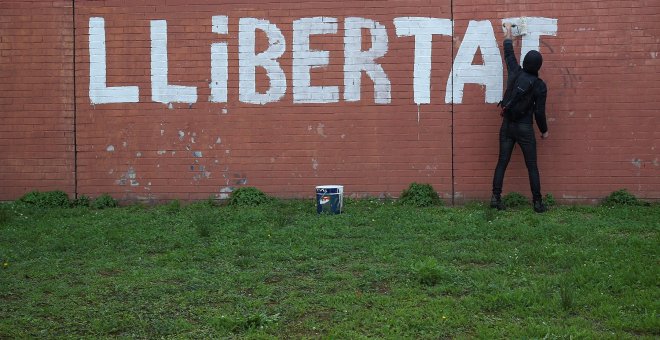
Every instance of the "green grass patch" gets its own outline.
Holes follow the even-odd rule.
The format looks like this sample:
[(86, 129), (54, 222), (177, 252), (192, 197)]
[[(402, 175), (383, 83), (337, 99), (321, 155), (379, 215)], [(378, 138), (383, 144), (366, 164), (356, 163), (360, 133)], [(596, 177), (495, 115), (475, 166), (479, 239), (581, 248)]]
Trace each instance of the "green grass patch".
[(271, 199), (256, 206), (216, 206), (211, 202), (97, 209), (83, 205), (71, 208), (39, 208), (17, 203), (0, 205), (0, 338), (373, 338), (656, 338), (660, 337), (659, 241), (660, 205), (606, 206), (560, 206), (540, 216), (529, 208), (499, 212), (477, 202), (457, 209), (438, 206), (422, 208), (375, 200), (345, 200), (344, 214), (317, 216), (314, 201), (283, 201)]

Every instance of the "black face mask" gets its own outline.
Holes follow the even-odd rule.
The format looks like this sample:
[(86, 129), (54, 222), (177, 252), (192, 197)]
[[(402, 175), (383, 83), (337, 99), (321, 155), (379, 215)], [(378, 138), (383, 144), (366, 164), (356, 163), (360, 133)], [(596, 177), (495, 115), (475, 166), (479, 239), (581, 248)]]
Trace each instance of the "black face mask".
[(527, 72), (533, 74), (538, 75), (538, 72), (542, 66), (543, 60), (541, 53), (534, 50), (530, 50), (525, 56), (523, 62), (523, 69)]

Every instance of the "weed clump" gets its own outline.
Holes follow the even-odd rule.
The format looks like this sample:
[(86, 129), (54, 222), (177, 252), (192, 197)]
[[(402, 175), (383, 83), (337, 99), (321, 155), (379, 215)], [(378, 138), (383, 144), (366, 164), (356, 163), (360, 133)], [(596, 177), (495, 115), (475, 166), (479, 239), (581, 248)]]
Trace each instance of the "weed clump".
[(118, 201), (113, 198), (108, 194), (102, 194), (93, 201), (92, 206), (93, 208), (98, 209), (113, 208), (118, 206)]
[(2, 225), (6, 223), (9, 223), (12, 219), (13, 215), (9, 210), (4, 207), (7, 205), (3, 204), (0, 204), (0, 225)]
[(559, 290), (560, 304), (562, 308), (565, 312), (570, 312), (574, 308), (575, 302), (575, 291), (574, 293), (575, 288), (569, 284), (564, 283), (560, 285)]
[(432, 286), (438, 283), (447, 276), (444, 268), (442, 268), (435, 258), (429, 257), (424, 260), (418, 262), (412, 266), (412, 270), (417, 281), (422, 284)]
[(547, 193), (544, 198), (544, 202), (546, 206), (551, 207), (556, 206), (557, 204), (556, 200), (552, 194), (553, 193)]
[(224, 315), (219, 318), (215, 318), (211, 323), (217, 328), (235, 333), (239, 333), (252, 329), (263, 329), (271, 324), (278, 322), (280, 314), (269, 315), (264, 313), (255, 313), (236, 317), (224, 316)]
[(529, 205), (529, 202), (527, 198), (523, 195), (519, 193), (515, 192), (510, 192), (502, 197), (502, 200), (505, 206), (513, 208), (518, 207), (525, 206)]
[(603, 199), (603, 205), (608, 206), (630, 206), (643, 205), (643, 202), (637, 199), (637, 197), (632, 194), (625, 189), (622, 189), (617, 191), (612, 192), (612, 193)]
[(419, 207), (424, 207), (442, 205), (442, 201), (438, 194), (430, 184), (422, 184), (414, 182), (410, 184), (409, 188), (402, 192), (400, 197), (397, 202), (400, 204), (405, 205)]
[(232, 192), (228, 202), (230, 206), (240, 207), (249, 206), (257, 206), (271, 202), (272, 199), (260, 190), (254, 187), (242, 187)]
[(25, 204), (34, 206), (42, 208), (53, 208), (57, 207), (64, 208), (70, 207), (71, 203), (67, 194), (63, 191), (57, 190), (58, 191), (41, 192), (37, 191), (33, 191), (26, 194), (19, 199), (19, 201)]
[(90, 207), (92, 202), (90, 198), (89, 197), (85, 195), (82, 195), (77, 198), (73, 200), (72, 205), (75, 207)]
[(180, 212), (181, 208), (181, 204), (179, 200), (178, 199), (174, 199), (163, 206), (163, 210), (168, 214), (173, 215), (175, 215)]

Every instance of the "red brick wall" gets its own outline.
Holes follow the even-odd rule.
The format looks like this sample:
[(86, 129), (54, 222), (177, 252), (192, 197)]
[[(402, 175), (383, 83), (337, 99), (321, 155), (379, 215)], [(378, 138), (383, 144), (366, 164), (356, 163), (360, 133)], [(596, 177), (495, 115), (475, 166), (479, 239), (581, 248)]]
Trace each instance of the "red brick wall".
[[(494, 6), (487, 0), (475, 0), (466, 5), (459, 3), (454, 6), (454, 16), (457, 23), (456, 33), (459, 37), (465, 29), (462, 25), (469, 19), (488, 19), (518, 16), (540, 16), (559, 19), (557, 37), (543, 36), (541, 45), (544, 61), (540, 76), (549, 85), (547, 113), (550, 136), (548, 140), (538, 139), (539, 162), (543, 191), (553, 193), (556, 198), (581, 200), (602, 197), (612, 191), (625, 187), (641, 197), (656, 198), (660, 197), (660, 115), (660, 59), (657, 54), (660, 47), (660, 3), (652, 1), (527, 1), (508, 3), (504, 7)], [(484, 104), (477, 88), (470, 97), (473, 103), (454, 107), (454, 143), (455, 163), (456, 192), (468, 198), (481, 197), (489, 190), (497, 153), (497, 126), (499, 118), (492, 114), (494, 109)], [(505, 180), (505, 189), (529, 194), (527, 175), (521, 151), (516, 149)], [(485, 12), (482, 8), (490, 8), (493, 12)]]
[[(311, 197), (315, 185), (343, 184), (348, 195), (397, 195), (413, 181), (430, 183), (445, 197), (459, 201), (488, 198), (496, 158), (499, 117), (495, 105), (485, 103), (485, 86), (466, 84), (461, 103), (446, 103), (445, 96), (449, 75), (470, 21), (488, 20), (493, 27), (497, 44), (501, 48), (501, 19), (518, 16), (555, 18), (558, 22), (556, 36), (541, 36), (540, 49), (546, 59), (541, 74), (549, 89), (547, 110), (550, 138), (537, 143), (543, 190), (562, 200), (591, 200), (623, 187), (644, 198), (660, 198), (660, 166), (658, 158), (660, 82), (659, 69), (660, 4), (650, 1), (520, 2), (503, 5), (485, 0), (454, 3), (447, 1), (349, 1), (220, 3), (216, 1), (106, 1), (75, 1), (75, 21), (71, 1), (2, 2), (2, 93), (1, 199), (13, 199), (31, 189), (59, 189), (94, 196), (106, 192), (123, 199), (198, 199), (222, 195), (233, 188), (248, 184), (280, 197)], [(279, 61), (287, 80), (286, 92), (280, 100), (262, 105), (239, 101), (239, 19), (250, 17), (268, 20), (280, 30), (287, 46)], [(364, 17), (384, 25), (388, 39), (387, 55), (377, 59), (391, 84), (391, 101), (386, 104), (375, 104), (374, 82), (363, 73), (360, 101), (346, 101), (344, 93), (344, 26), (347, 17)], [(328, 66), (310, 71), (313, 86), (338, 86), (338, 102), (309, 104), (294, 103), (292, 79), (293, 59), (293, 20), (318, 16), (336, 18), (337, 33), (310, 36), (312, 49), (329, 51)], [(453, 37), (437, 34), (432, 39), (429, 104), (415, 105), (413, 86), (415, 37), (397, 35), (394, 17), (430, 17), (453, 20)], [(138, 86), (140, 102), (93, 104), (90, 98), (90, 21), (94, 16), (105, 20), (107, 87)], [(167, 20), (168, 84), (196, 87), (196, 102), (164, 104), (152, 101), (150, 20)], [(211, 43), (228, 43), (227, 103), (211, 102)], [(530, 192), (521, 153), (516, 150), (505, 179), (505, 191)], [(228, 16), (228, 34), (213, 33), (212, 16)], [(257, 91), (267, 91), (269, 82), (265, 72), (257, 69)], [(73, 103), (75, 99), (77, 179), (74, 184)], [(257, 32), (256, 52), (267, 48), (265, 35)], [(369, 31), (363, 29), (363, 51), (371, 48)], [(75, 97), (73, 91), (73, 56), (76, 60)], [(473, 64), (484, 62), (478, 52)], [(75, 52), (71, 23), (75, 22)]]
[(73, 113), (73, 30), (71, 1), (0, 1), (0, 200), (14, 199), (31, 190), (64, 190), (70, 193), (74, 192)]

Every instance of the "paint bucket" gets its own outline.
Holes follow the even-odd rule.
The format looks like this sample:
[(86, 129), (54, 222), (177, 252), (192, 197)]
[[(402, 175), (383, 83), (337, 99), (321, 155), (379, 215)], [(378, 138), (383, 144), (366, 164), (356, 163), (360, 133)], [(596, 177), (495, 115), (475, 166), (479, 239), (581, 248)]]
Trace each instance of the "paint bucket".
[(326, 185), (322, 186), (316, 186), (316, 193), (317, 213), (323, 213), (338, 214), (342, 212), (343, 204), (343, 186), (339, 185)]

